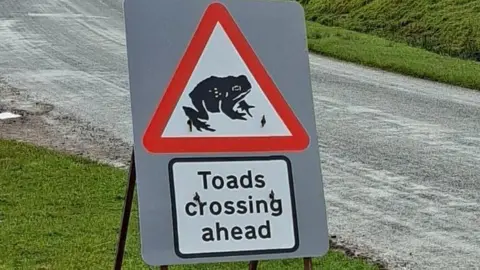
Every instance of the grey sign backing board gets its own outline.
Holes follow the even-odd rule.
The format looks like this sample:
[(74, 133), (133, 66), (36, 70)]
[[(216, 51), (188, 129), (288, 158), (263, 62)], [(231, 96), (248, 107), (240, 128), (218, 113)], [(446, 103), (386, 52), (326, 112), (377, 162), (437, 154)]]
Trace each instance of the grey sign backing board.
[(127, 0), (124, 4), (138, 194), (142, 258), (148, 265), (162, 265), (314, 257), (324, 255), (328, 249), (328, 232), (313, 104), (303, 8), (296, 2), (267, 1), (155, 0)]

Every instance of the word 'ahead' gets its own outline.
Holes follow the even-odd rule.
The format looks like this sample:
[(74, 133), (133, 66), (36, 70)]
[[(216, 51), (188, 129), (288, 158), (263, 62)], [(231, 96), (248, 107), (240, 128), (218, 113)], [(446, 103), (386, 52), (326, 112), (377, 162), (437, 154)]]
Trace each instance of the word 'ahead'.
[(213, 3), (208, 6), (173, 76), (164, 93), (144, 134), (143, 143), (145, 149), (151, 153), (172, 153), (257, 152), (301, 151), (308, 147), (309, 136), (260, 61), (225, 6), (220, 3)]

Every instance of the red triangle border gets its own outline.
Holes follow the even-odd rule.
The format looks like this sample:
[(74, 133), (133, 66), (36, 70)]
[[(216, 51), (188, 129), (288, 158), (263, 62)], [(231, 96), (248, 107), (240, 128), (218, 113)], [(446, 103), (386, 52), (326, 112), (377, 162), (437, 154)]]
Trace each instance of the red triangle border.
[[(183, 153), (217, 153), (240, 152), (296, 152), (304, 150), (309, 144), (309, 136), (285, 100), (244, 36), (227, 9), (223, 4), (216, 2), (208, 6), (196, 30), (163, 95), (143, 136), (143, 144), (146, 150), (152, 154)], [(210, 37), (217, 22), (220, 23), (250, 71), (279, 116), (291, 132), (292, 136), (252, 137), (203, 137), (165, 138), (161, 136), (182, 93)]]

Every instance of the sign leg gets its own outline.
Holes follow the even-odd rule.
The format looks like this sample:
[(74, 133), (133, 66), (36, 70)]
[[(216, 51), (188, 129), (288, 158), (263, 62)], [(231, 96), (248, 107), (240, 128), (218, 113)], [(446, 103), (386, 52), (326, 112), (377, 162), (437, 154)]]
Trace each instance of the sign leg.
[(249, 270), (257, 270), (258, 265), (258, 261), (250, 261), (249, 264)]
[(136, 178), (136, 170), (135, 165), (134, 150), (132, 149), (131, 159), (131, 163), (129, 169), (129, 178), (127, 186), (125, 200), (124, 202), (122, 218), (120, 232), (118, 241), (117, 246), (115, 265), (114, 269), (119, 270), (122, 268), (122, 264), (124, 255), (126, 241), (128, 229), (129, 222), (133, 200)]
[(168, 266), (166, 265), (162, 265), (161, 267), (160, 265), (160, 270), (168, 270)]
[(304, 270), (313, 270), (312, 259), (308, 257), (306, 258), (304, 258)]

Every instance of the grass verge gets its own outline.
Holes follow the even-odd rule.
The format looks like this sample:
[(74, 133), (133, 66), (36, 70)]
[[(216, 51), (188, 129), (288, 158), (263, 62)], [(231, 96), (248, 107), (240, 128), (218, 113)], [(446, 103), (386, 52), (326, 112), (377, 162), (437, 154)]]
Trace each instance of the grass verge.
[[(27, 144), (10, 141), (0, 140), (0, 269), (107, 269), (112, 267), (115, 253), (116, 240), (122, 209), (126, 172), (118, 169), (73, 156), (69, 156)], [(366, 270), (380, 269), (361, 260), (349, 258), (339, 251), (331, 250), (326, 256), (314, 259), (314, 268), (346, 270)], [(140, 255), (137, 208), (134, 204), (127, 242), (124, 269), (153, 269), (146, 266), (141, 259)], [(200, 269), (247, 269), (247, 263), (236, 263), (177, 266), (170, 268), (175, 270)], [(263, 269), (301, 269), (302, 260), (290, 260), (269, 261), (260, 263)]]
[(480, 90), (480, 63), (441, 55), (427, 51), (423, 49), (411, 47), (406, 44), (390, 41), (386, 39), (370, 35), (347, 30), (341, 28), (324, 26), (318, 23), (307, 21), (308, 44), (310, 51), (340, 59), (382, 69), (416, 77), (450, 84)]
[(305, 8), (306, 19), (330, 26), (337, 26), (346, 29), (375, 35), (397, 41), (405, 42), (411, 46), (424, 48), (430, 51), (473, 60), (480, 60), (480, 23), (478, 19), (480, 12), (480, 1), (476, 0), (404, 0), (400, 1), (384, 0), (299, 0)]

